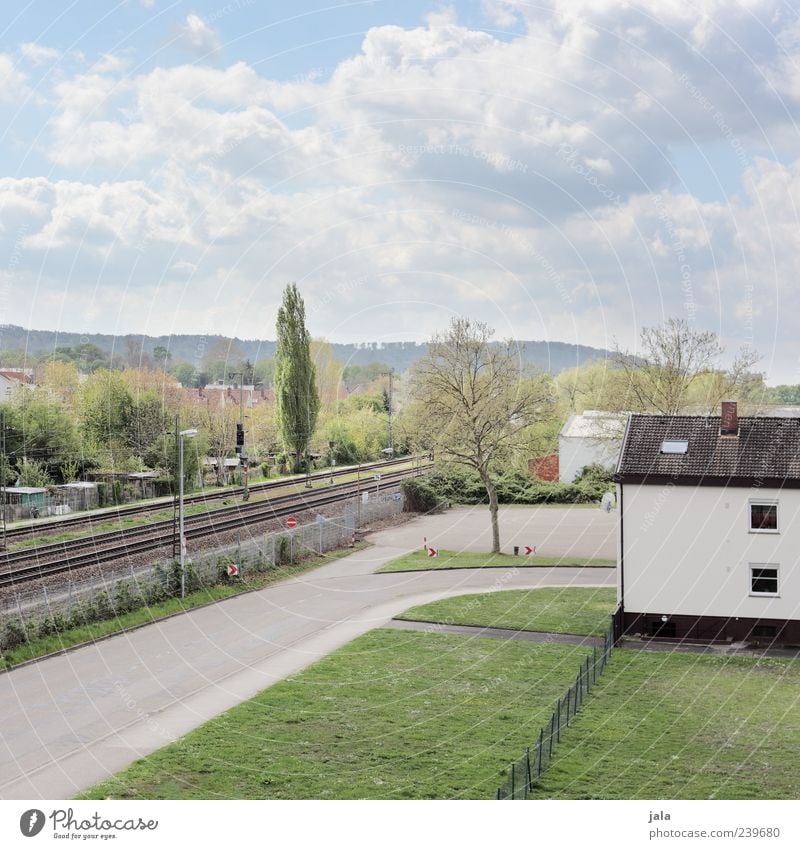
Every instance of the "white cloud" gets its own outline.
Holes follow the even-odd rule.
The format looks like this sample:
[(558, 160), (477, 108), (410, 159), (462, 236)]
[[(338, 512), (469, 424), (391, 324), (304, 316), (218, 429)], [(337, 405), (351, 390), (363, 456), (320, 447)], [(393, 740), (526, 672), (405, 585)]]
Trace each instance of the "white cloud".
[(219, 51), (221, 45), (218, 33), (196, 14), (190, 12), (181, 30), (180, 41), (187, 48), (202, 55), (212, 55)]
[[(795, 331), (787, 322), (800, 305), (797, 287), (800, 164), (796, 163), (799, 86), (793, 76), (800, 50), (784, 7), (771, 0), (741, 6), (708, 0), (699, 9), (667, 0), (629, 3), (559, 1), (546, 7), (514, 2), (484, 4), (486, 14), (526, 21), (527, 33), (508, 39), (462, 27), (448, 10), (413, 30), (387, 25), (367, 31), (360, 50), (323, 79), (286, 82), (266, 79), (244, 61), (222, 68), (188, 65), (127, 75), (123, 58), (109, 55), (87, 72), (58, 83), (48, 155), (63, 168), (80, 169), (74, 179), (0, 182), (0, 238), (12, 243), (21, 221), (27, 226), (19, 272), (57, 281), (61, 269), (76, 268), (70, 285), (77, 290), (96, 279), (123, 292), (128, 329), (137, 331), (142, 305), (157, 297), (162, 312), (149, 320), (168, 330), (178, 315), (200, 328), (234, 290), (259, 308), (230, 307), (228, 332), (269, 336), (260, 318), (277, 301), (282, 283), (298, 279), (314, 309), (315, 331), (344, 338), (427, 335), (450, 309), (477, 309), (504, 334), (611, 345), (613, 336), (630, 345), (638, 328), (674, 313), (720, 332), (730, 348), (746, 341), (785, 362), (792, 360)], [(711, 142), (732, 153), (741, 170), (742, 196), (728, 203), (699, 201), (676, 179), (672, 150), (686, 144), (704, 153)], [(220, 47), (217, 35), (192, 14), (194, 47), (207, 53)], [(119, 300), (95, 298), (97, 321), (115, 321)]]
[(28, 94), (26, 75), (17, 69), (13, 60), (8, 54), (0, 53), (0, 103), (15, 103)]
[(35, 65), (41, 64), (45, 62), (52, 62), (60, 58), (62, 52), (52, 48), (32, 42), (20, 44), (20, 54), (26, 59)]

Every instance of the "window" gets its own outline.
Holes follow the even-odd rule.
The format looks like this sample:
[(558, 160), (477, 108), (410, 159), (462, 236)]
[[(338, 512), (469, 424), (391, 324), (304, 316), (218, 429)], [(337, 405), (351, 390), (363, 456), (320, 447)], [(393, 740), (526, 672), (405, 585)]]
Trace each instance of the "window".
[(764, 596), (778, 596), (778, 569), (777, 565), (765, 564), (750, 564), (750, 594)]
[(750, 502), (750, 532), (778, 532), (778, 506), (777, 502)]
[(688, 440), (663, 440), (661, 446), (661, 454), (686, 454), (688, 450)]

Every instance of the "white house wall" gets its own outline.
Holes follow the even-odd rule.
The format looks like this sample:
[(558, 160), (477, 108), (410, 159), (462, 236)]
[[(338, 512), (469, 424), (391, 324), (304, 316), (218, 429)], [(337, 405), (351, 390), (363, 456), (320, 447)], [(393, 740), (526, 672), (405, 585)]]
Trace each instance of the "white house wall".
[(620, 441), (586, 437), (569, 437), (559, 436), (559, 482), (572, 483), (585, 465), (599, 464), (613, 469), (616, 464), (619, 449)]
[[(624, 484), (623, 490), (623, 513), (624, 599), (625, 611), (703, 616), (791, 619), (800, 619), (800, 567), (795, 565), (800, 556), (800, 490), (751, 488)], [(750, 596), (750, 563), (778, 564), (779, 597)], [(778, 533), (749, 532), (749, 505), (751, 498), (778, 502)]]

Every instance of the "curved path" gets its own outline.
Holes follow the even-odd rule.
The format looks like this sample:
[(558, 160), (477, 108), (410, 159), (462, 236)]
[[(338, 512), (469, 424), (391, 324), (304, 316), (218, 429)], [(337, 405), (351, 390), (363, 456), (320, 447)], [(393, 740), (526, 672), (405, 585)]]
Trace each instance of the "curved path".
[[(601, 586), (616, 583), (612, 569), (522, 568), (371, 574), (380, 566), (421, 543), (422, 535), (445, 548), (484, 548), (489, 516), (482, 508), (456, 510), (375, 534), (370, 548), (264, 590), (241, 596), (0, 675), (0, 798), (63, 799), (73, 795), (180, 736), (214, 716), (306, 666), (413, 605), (462, 593), (561, 585)], [(613, 558), (615, 517), (588, 510), (516, 509), (505, 517), (504, 532), (509, 545), (526, 543), (534, 533), (544, 540), (558, 524), (564, 541), (558, 553)]]

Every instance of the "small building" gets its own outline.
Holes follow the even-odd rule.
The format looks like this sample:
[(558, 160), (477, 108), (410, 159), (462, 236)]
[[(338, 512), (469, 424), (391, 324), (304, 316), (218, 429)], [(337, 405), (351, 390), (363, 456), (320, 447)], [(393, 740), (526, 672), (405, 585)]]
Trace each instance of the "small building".
[(42, 487), (14, 486), (3, 488), (3, 508), (7, 520), (16, 520), (28, 518), (34, 518), (44, 513), (48, 500), (47, 496), (48, 490)]
[(23, 388), (33, 388), (31, 381), (31, 377), (30, 370), (24, 369), (0, 369), (0, 402), (6, 402), (11, 399), (18, 389)]
[(755, 416), (738, 418), (736, 402), (723, 402), (720, 416), (630, 415), (616, 471), (619, 514), (618, 543), (618, 593), (625, 633), (666, 638), (800, 644), (800, 522), (800, 418)]
[(559, 432), (559, 481), (563, 483), (572, 483), (585, 466), (595, 464), (614, 470), (618, 456), (627, 418), (627, 413), (588, 410), (581, 414), (572, 414)]
[(547, 481), (557, 481), (559, 478), (559, 454), (551, 454), (543, 457), (533, 458), (528, 459), (528, 471), (530, 475), (538, 480)]
[(56, 486), (55, 489), (64, 500), (70, 511), (77, 511), (94, 509), (99, 506), (99, 497), (97, 484), (93, 482), (79, 481)]

